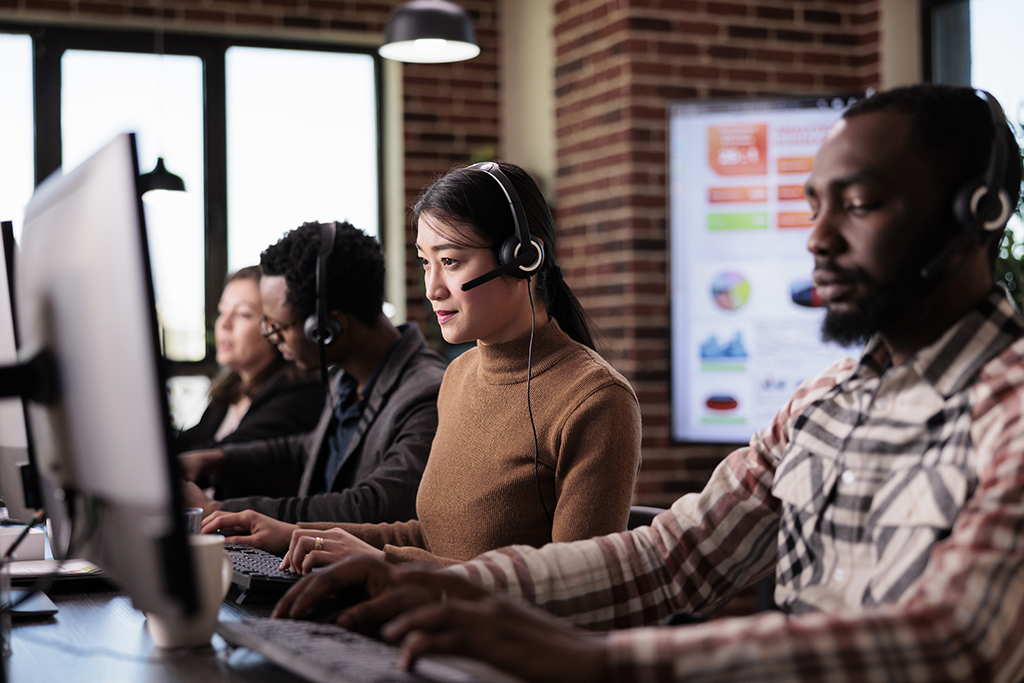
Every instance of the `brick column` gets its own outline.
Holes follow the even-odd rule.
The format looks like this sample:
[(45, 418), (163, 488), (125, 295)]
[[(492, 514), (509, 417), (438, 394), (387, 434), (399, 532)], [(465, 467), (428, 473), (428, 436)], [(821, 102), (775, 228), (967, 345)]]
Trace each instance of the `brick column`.
[(557, 215), (561, 237), (559, 257), (569, 281), (610, 342), (609, 359), (630, 379), (641, 401), (644, 429), (643, 466), (635, 497), (638, 503), (666, 506), (682, 493), (698, 489), (729, 447), (673, 444), (670, 434), (669, 325), (667, 242), (666, 105), (671, 100), (845, 93), (878, 86), (878, 0), (787, 1), (779, 0), (737, 0), (729, 3), (692, 0), (563, 0), (555, 5), (558, 160)]

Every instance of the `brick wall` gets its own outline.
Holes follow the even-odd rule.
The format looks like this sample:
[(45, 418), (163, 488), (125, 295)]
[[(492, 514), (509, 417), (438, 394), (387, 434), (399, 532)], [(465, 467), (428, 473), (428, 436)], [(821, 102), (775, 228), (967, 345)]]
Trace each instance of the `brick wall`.
[(636, 492), (637, 503), (666, 506), (681, 493), (698, 489), (729, 447), (673, 444), (670, 436), (669, 339), (666, 166), (666, 103), (675, 100), (848, 92), (879, 86), (878, 0), (734, 0), (730, 2), (687, 0), (562, 0), (555, 3), (556, 77), (558, 158), (557, 213), (561, 237), (559, 258), (568, 280), (611, 343), (612, 362), (631, 380), (640, 399), (644, 423), (643, 466)]
[[(166, 32), (215, 32), (221, 30), (259, 37), (320, 40), (357, 39), (379, 41), (390, 13), (401, 0), (131, 0), (0, 0), (0, 21), (58, 23), (82, 27), (125, 28), (147, 30), (155, 29), (154, 18), (163, 12)], [(405, 65), (403, 89), (405, 128), (405, 195), (410, 205), (429, 182), (455, 164), (494, 152), (499, 146), (497, 15), (499, 0), (462, 0), (472, 17), (482, 55), (468, 62), (436, 65)], [(408, 317), (421, 323), (426, 322), (421, 271), (412, 262), (414, 252), (407, 250)], [(413, 232), (409, 230), (407, 244), (413, 242)]]
[[(498, 39), (498, 0), (476, 0), (459, 3), (471, 13), (481, 54), (472, 60), (453, 64), (431, 65), (404, 65), (403, 93), (405, 129), (405, 170), (407, 206), (411, 206), (422, 191), (439, 175), (455, 165), (490, 159), (500, 150)], [(440, 332), (423, 293), (423, 272), (414, 261), (416, 251), (410, 248), (407, 253), (408, 317), (427, 329), (430, 338), (441, 343)], [(414, 243), (415, 227), (410, 225), (408, 244)]]

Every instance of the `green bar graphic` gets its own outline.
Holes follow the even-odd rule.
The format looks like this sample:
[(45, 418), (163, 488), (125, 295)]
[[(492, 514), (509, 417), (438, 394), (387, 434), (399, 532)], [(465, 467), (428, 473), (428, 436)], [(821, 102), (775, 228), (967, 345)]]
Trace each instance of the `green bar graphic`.
[(708, 231), (743, 230), (767, 230), (769, 225), (767, 212), (759, 211), (755, 212), (733, 213), (713, 213), (707, 215)]
[(701, 367), (702, 371), (721, 372), (744, 372), (746, 369), (745, 361), (733, 361), (723, 360), (721, 361), (701, 361)]
[(746, 418), (742, 417), (712, 416), (707, 416), (699, 418), (702, 424), (720, 424), (741, 425), (746, 423)]

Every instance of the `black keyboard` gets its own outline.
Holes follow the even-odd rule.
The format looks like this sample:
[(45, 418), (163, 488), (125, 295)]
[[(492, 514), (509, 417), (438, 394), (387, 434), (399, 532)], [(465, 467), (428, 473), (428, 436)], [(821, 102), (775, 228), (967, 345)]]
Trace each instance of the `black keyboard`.
[(413, 672), (406, 672), (397, 667), (399, 651), (396, 647), (344, 629), (335, 625), (285, 619), (252, 618), (239, 621), (220, 621), (215, 631), (232, 646), (249, 648), (285, 669), (316, 683), (424, 683), (465, 683), (482, 680), (439, 661), (418, 660)]
[(302, 575), (288, 571), (282, 571), (279, 567), (283, 559), (266, 551), (242, 544), (226, 543), (225, 548), (232, 561), (234, 570), (233, 584), (239, 589), (240, 594), (236, 601), (240, 603), (250, 595), (261, 595), (269, 597), (278, 597), (287, 591)]

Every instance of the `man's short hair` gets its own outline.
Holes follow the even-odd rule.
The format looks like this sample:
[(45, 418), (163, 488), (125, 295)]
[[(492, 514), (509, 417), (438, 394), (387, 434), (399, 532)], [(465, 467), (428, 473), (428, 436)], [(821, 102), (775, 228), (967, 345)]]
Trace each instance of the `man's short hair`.
[[(384, 299), (384, 283), (385, 273), (384, 258), (379, 242), (347, 222), (338, 222), (333, 249), (327, 261), (326, 296), (329, 311), (339, 310), (368, 324), (372, 323), (381, 313)], [(261, 274), (268, 276), (283, 276), (287, 285), (287, 304), (295, 313), (304, 318), (314, 313), (316, 304), (316, 275), (321, 238), (321, 223), (308, 222), (288, 233), (277, 242), (262, 252), (260, 263)]]
[[(951, 221), (955, 222), (953, 215), (953, 199), (960, 188), (984, 174), (989, 161), (995, 129), (989, 106), (973, 88), (933, 84), (918, 84), (879, 92), (854, 104), (843, 115), (843, 119), (878, 111), (895, 111), (907, 113), (912, 116), (912, 127), (919, 143), (947, 167), (951, 184), (948, 190), (947, 204)], [(1022, 169), (1020, 151), (1011, 128), (1007, 125), (1005, 138), (1007, 145), (1004, 184), (1012, 209), (1016, 210), (1020, 198)], [(998, 252), (999, 239), (994, 239), (993, 263)]]

